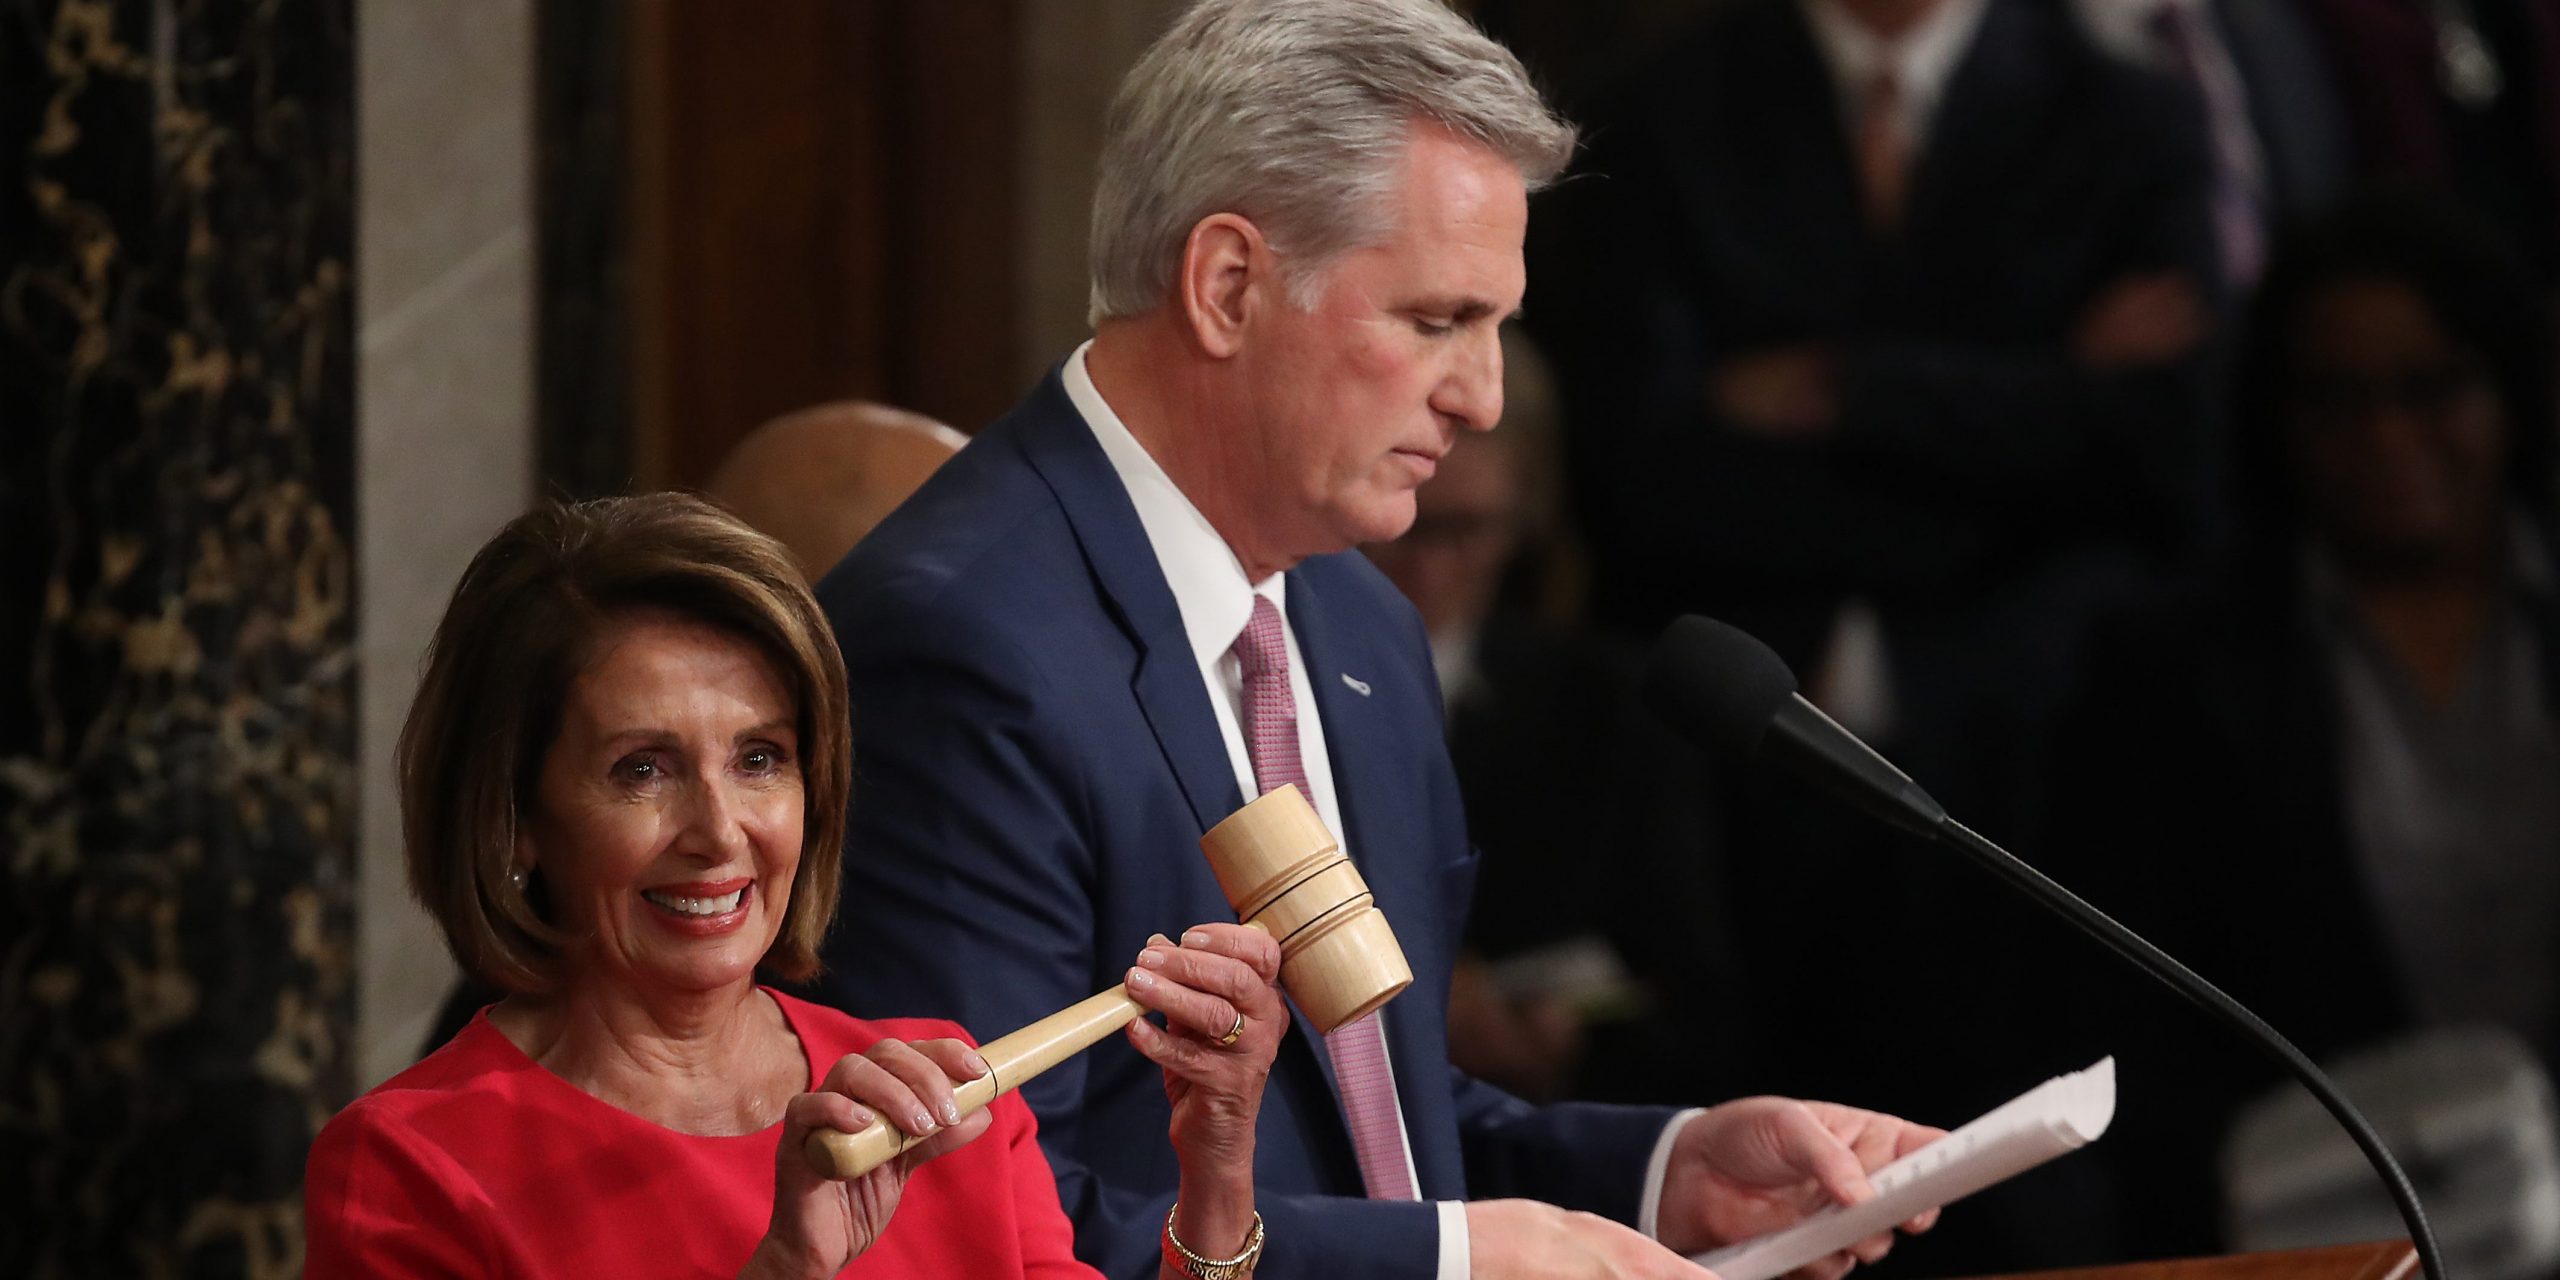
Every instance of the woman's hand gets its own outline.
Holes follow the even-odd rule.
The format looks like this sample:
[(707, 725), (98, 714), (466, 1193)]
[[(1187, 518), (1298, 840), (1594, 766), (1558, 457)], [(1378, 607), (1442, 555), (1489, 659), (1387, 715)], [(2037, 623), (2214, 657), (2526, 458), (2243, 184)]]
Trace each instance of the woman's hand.
[(1163, 1068), (1173, 1111), (1170, 1134), (1183, 1170), (1178, 1232), (1187, 1246), (1212, 1257), (1228, 1257), (1241, 1250), (1253, 1224), (1252, 1169), (1256, 1120), (1268, 1074), (1290, 1017), (1277, 987), (1281, 955), (1277, 943), (1261, 930), (1233, 924), (1203, 924), (1186, 931), (1179, 946), (1158, 934), (1127, 975), (1127, 989), (1138, 1002), (1165, 1016), (1162, 1030), (1141, 1017), (1125, 1033), (1138, 1051)]
[[(910, 1172), (921, 1163), (979, 1137), (993, 1121), (986, 1108), (961, 1118), (954, 1100), (952, 1084), (981, 1077), (988, 1067), (975, 1051), (956, 1039), (911, 1042), (885, 1041), (838, 1061), (817, 1092), (798, 1094), (786, 1105), (782, 1136), (776, 1155), (774, 1204), (768, 1230), (742, 1276), (757, 1278), (831, 1277), (876, 1242), (894, 1212)], [(851, 1133), (884, 1122), (907, 1134), (936, 1136), (859, 1178), (835, 1182), (817, 1173), (803, 1153), (810, 1134), (824, 1127)]]

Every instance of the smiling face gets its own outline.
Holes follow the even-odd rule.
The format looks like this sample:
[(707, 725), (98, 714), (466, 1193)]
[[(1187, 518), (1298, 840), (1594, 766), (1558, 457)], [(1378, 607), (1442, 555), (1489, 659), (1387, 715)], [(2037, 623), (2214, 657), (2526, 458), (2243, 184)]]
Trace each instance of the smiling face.
[(804, 797), (794, 700), (778, 670), (755, 645), (735, 634), (673, 614), (635, 614), (607, 630), (566, 694), (559, 732), (545, 757), (517, 857), (541, 876), (553, 922), (572, 938), (568, 963), (573, 983), (597, 982), (635, 992), (703, 993), (750, 980), (781, 926), (802, 852)]
[(1322, 297), (1309, 309), (1281, 301), (1260, 311), (1244, 351), (1245, 396), (1252, 409), (1243, 445), (1255, 455), (1271, 558), (1283, 563), (1397, 536), (1414, 521), (1416, 487), (1429, 478), (1462, 429), (1491, 430), (1502, 408), (1499, 324), (1517, 309), (1524, 288), (1525, 185), (1519, 172), (1499, 155), (1435, 128), (1416, 126), (1406, 150), (1386, 240), (1339, 257), (1318, 280)]

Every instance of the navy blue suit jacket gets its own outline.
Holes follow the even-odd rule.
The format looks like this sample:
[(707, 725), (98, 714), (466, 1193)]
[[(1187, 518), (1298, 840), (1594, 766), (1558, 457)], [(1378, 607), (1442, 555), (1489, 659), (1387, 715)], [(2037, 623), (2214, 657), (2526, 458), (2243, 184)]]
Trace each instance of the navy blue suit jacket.
[[(982, 433), (818, 586), (850, 670), (856, 762), (841, 916), (827, 949), (822, 996), (873, 1017), (929, 1011), (992, 1038), (1118, 982), (1151, 933), (1233, 917), (1196, 841), (1243, 800), (1170, 590), (1123, 485), (1053, 372), (1025, 403)], [(1423, 633), (1412, 610), (1363, 558), (1350, 553), (1313, 558), (1290, 571), (1286, 598), (1327, 734), (1347, 843), (1404, 947), (1417, 981), (1386, 1010), (1386, 1032), (1423, 1197), (1526, 1196), (1633, 1221), (1647, 1157), (1671, 1112), (1590, 1105), (1534, 1108), (1451, 1069), (1443, 1035), (1448, 980), (1477, 869), (1441, 731), (1440, 700)], [(1439, 1236), (1431, 1205), (1366, 1202), (1322, 1043), (1301, 1017), (1280, 1049), (1259, 1121), (1256, 1177), (1270, 1239), (1261, 1273), (1272, 1278), (1432, 1274)], [(1161, 1072), (1116, 1037), (1026, 1085), (1083, 1257), (1114, 1277), (1153, 1274), (1159, 1231), (1178, 1181)]]

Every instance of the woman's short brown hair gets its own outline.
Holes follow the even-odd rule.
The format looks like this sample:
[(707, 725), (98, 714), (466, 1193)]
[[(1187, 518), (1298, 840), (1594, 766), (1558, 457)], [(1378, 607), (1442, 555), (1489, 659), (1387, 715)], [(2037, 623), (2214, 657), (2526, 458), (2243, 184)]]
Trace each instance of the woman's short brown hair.
[(517, 832), (561, 720), (566, 693), (597, 642), (619, 619), (639, 610), (669, 611), (738, 635), (764, 650), (794, 695), (806, 807), (800, 866), (766, 968), (785, 979), (806, 979), (818, 969), (817, 949), (836, 907), (851, 755), (845, 669), (831, 631), (786, 550), (724, 511), (690, 494), (656, 493), (575, 503), (549, 502), (511, 522), (473, 557), (438, 626), (396, 756), (411, 889), (438, 922), (464, 971), (513, 991), (542, 991), (557, 982), (566, 936), (541, 917), (536, 897), (509, 885)]

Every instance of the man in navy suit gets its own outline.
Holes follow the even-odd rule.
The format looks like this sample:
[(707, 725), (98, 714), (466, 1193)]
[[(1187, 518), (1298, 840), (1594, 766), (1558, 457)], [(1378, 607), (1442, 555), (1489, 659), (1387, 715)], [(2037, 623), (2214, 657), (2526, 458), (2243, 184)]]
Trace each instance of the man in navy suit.
[[(858, 758), (842, 923), (829, 951), (828, 995), (874, 1016), (932, 1009), (992, 1037), (1143, 972), (1116, 965), (1156, 930), (1231, 912), (1195, 845), (1202, 831), (1278, 780), (1302, 781), (1393, 922), (1417, 981), (1371, 1025), (1292, 1037), (1274, 1068), (1253, 1157), (1268, 1234), (1264, 1276), (1703, 1275), (1675, 1256), (1765, 1232), (1827, 1203), (1869, 1195), (1863, 1174), (1928, 1140), (1936, 1131), (1848, 1107), (1757, 1097), (1698, 1112), (1579, 1104), (1535, 1109), (1450, 1069), (1443, 1036), (1447, 985), (1476, 870), (1441, 729), (1441, 705), (1424, 635), (1410, 606), (1350, 546), (1403, 531), (1420, 485), (1462, 432), (1492, 429), (1501, 410), (1498, 326), (1519, 304), (1527, 191), (1564, 167), (1574, 135), (1538, 98), (1516, 60), (1432, 0), (1208, 0), (1181, 17), (1132, 72), (1114, 109), (1093, 215), (1094, 337), (977, 439), (819, 585), (851, 671)], [(1084, 1257), (1112, 1276), (1153, 1275), (1172, 1206), (1163, 1087), (1143, 1039), (1103, 1045), (1025, 1085)], [(1843, 1251), (1812, 1270), (1833, 1277), (1854, 1261)]]

